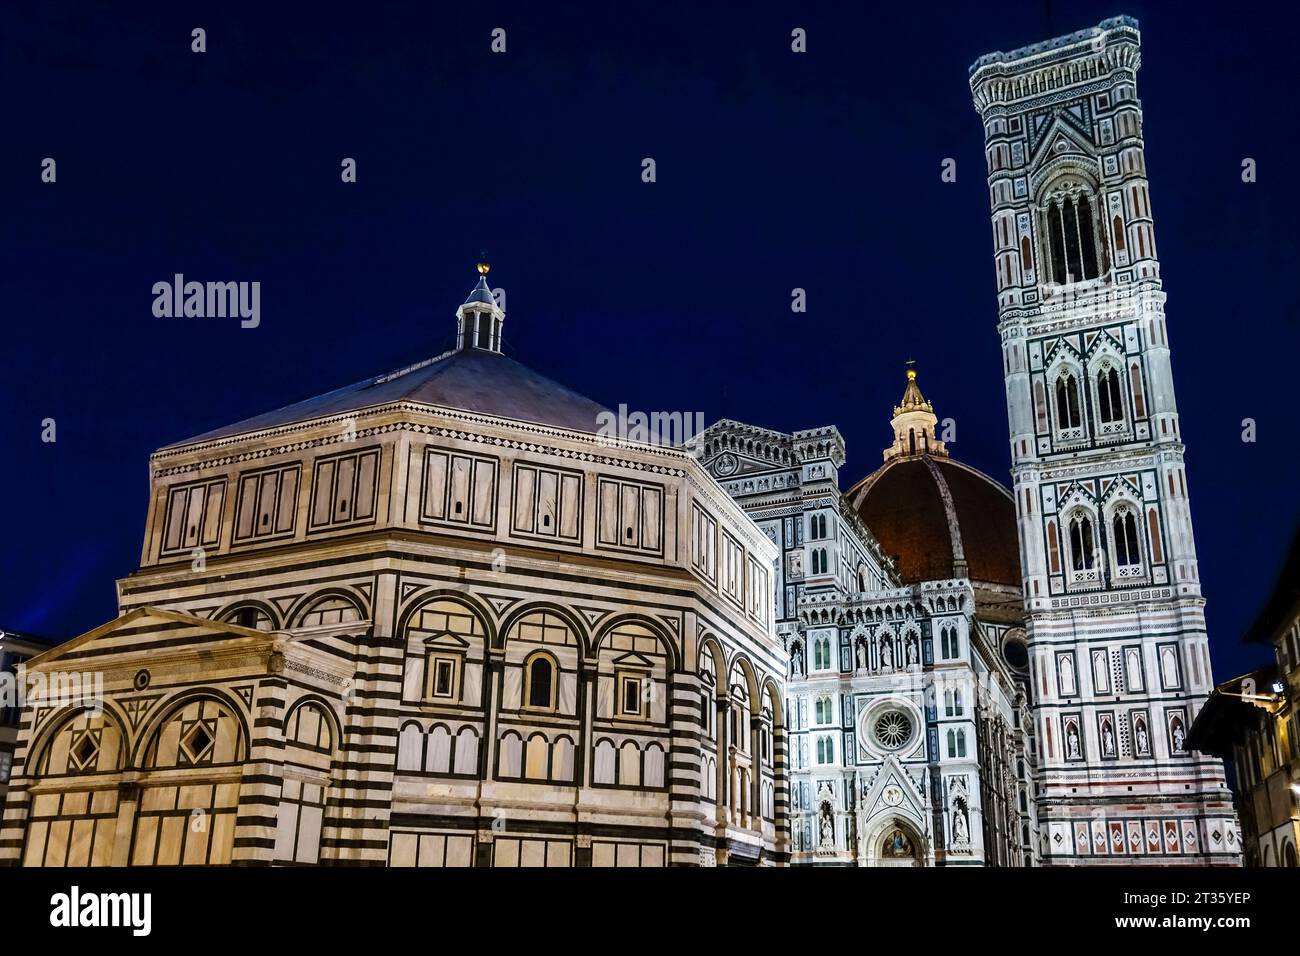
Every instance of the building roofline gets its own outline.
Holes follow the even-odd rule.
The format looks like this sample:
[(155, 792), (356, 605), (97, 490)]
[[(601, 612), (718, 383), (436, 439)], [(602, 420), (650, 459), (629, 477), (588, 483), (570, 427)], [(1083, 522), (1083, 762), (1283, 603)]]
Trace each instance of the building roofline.
[(985, 67), (998, 64), (1010, 64), (1094, 39), (1112, 30), (1126, 28), (1138, 32), (1139, 26), (1137, 19), (1126, 15), (1120, 15), (1103, 20), (1097, 25), (1008, 51), (994, 51), (980, 57), (972, 63), (968, 70), (969, 75), (973, 76), (976, 72)]

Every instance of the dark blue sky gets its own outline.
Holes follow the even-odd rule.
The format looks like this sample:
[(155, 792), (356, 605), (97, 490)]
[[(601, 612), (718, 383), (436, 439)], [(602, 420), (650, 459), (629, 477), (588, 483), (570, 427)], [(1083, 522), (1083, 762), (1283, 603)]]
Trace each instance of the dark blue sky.
[[(1050, 4), (750, 5), (713, 13), (695, 4), (593, 4), (590, 9), (428, 4), (276, 4), (84, 4), (0, 12), (0, 77), (7, 92), (0, 152), (0, 255), (6, 351), (1, 388), (5, 511), (0, 626), (70, 637), (115, 615), (114, 580), (137, 567), (147, 501), (147, 455), (158, 446), (434, 354), (445, 346), (481, 247), (508, 295), (507, 352), (607, 405), (732, 417), (784, 430), (835, 423), (848, 440), (848, 482), (878, 465), (906, 357), (917, 358), (926, 395), (959, 425), (954, 454), (1006, 482), (1009, 467), (981, 130), (967, 90), (967, 66), (983, 52), (1018, 47), (1126, 12), (1141, 20), (1144, 45), (1139, 87), (1196, 530), (1217, 675), (1247, 670), (1262, 653), (1237, 641), (1266, 596), (1297, 518), (1294, 383), (1298, 333), (1292, 13), (1236, 4)], [(235, 320), (154, 318), (150, 287), (179, 271), (194, 279), (261, 281), (262, 326), (244, 331)], [(343, 156), (358, 159), (359, 183), (339, 182)], [(792, 27), (808, 30), (809, 53), (789, 52)], [(808, 313), (790, 313), (791, 288), (808, 289)], [(38, 181), (43, 157), (57, 159), (57, 185)], [(208, 53), (189, 52), (192, 27), (207, 29)], [(1258, 160), (1259, 182), (1240, 182), (1242, 157)], [(490, 30), (506, 28), (508, 53), (490, 53)], [(1240, 421), (1258, 420), (1259, 442), (1243, 444)], [(641, 183), (642, 158), (657, 160), (658, 183)], [(957, 159), (957, 183), (939, 181), (944, 157)], [(57, 443), (40, 442), (45, 417), (57, 420)]]

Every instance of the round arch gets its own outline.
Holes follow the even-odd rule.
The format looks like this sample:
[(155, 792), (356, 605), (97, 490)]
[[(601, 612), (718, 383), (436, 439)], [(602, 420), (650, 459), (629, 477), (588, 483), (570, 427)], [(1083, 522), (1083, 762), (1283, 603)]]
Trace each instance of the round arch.
[(773, 717), (773, 727), (784, 730), (785, 726), (783, 710), (783, 699), (779, 688), (772, 676), (768, 676), (763, 679), (762, 685), (763, 697), (770, 698)]
[(523, 618), (534, 613), (544, 612), (554, 614), (564, 620), (575, 636), (580, 660), (587, 659), (590, 655), (590, 637), (587, 627), (572, 610), (552, 602), (531, 602), (515, 608), (501, 621), (500, 627), (491, 646), (496, 649), (503, 649), (514, 626)]
[(1082, 185), (1090, 190), (1093, 196), (1101, 196), (1100, 184), (1103, 179), (1100, 166), (1089, 157), (1076, 153), (1070, 153), (1064, 156), (1051, 159), (1043, 163), (1030, 174), (1029, 191), (1034, 205), (1040, 207), (1044, 205), (1048, 195), (1060, 181), (1073, 177), (1081, 181)]
[(370, 617), (369, 605), (359, 593), (350, 589), (339, 587), (331, 587), (312, 592), (299, 600), (284, 617), (288, 627), (298, 627), (303, 616), (316, 605), (329, 598), (340, 598), (352, 604), (357, 611), (360, 621), (368, 621)]
[(591, 653), (593, 657), (598, 654), (602, 646), (613, 630), (625, 624), (632, 624), (646, 628), (653, 634), (664, 649), (669, 661), (669, 672), (674, 672), (680, 669), (680, 655), (670, 636), (661, 623), (639, 613), (627, 612), (616, 616), (603, 624), (592, 644)]
[(866, 862), (868, 866), (924, 866), (928, 853), (921, 823), (909, 814), (894, 812), (882, 816), (869, 827), (865, 843), (866, 851)]
[(484, 629), (485, 640), (488, 647), (497, 647), (497, 632), (495, 616), (486, 602), (469, 592), (451, 589), (439, 589), (430, 591), (423, 591), (412, 597), (399, 613), (396, 634), (401, 635), (405, 633), (412, 618), (429, 605), (441, 601), (449, 601), (460, 605), (477, 618)]
[[(54, 716), (33, 736), (24, 765), (24, 775), (31, 777), (31, 768), (40, 767), (55, 736), (72, 721), (85, 713), (94, 713), (93, 708), (85, 705), (70, 705)], [(130, 769), (133, 764), (131, 760), (135, 745), (127, 730), (129, 723), (115, 703), (104, 699), (101, 703), (101, 713), (113, 722), (121, 741), (118, 770)]]
[(732, 683), (732, 674), (734, 670), (739, 670), (745, 680), (751, 708), (757, 703), (761, 703), (760, 692), (761, 688), (757, 676), (757, 672), (749, 658), (741, 651), (737, 651), (728, 664), (725, 684), (729, 696)]
[(196, 700), (211, 700), (227, 708), (236, 719), (248, 749), (252, 747), (252, 738), (248, 715), (242, 701), (219, 688), (206, 686), (194, 688), (183, 688), (157, 708), (153, 716), (147, 719), (132, 745), (130, 767), (134, 769), (140, 767), (150, 744), (159, 731), (177, 710)]
[(283, 622), (277, 610), (268, 602), (255, 599), (239, 599), (222, 608), (213, 616), (213, 620), (222, 623), (230, 623), (239, 626), (244, 626), (233, 620), (234, 616), (244, 609), (253, 609), (259, 613), (266, 616), (270, 623), (269, 631), (283, 630)]
[[(696, 654), (696, 672), (698, 676), (701, 672), (700, 665), (703, 650), (707, 648), (712, 655), (714, 666), (715, 676), (725, 674), (729, 663), (720, 639), (713, 632), (705, 631), (699, 639)], [(721, 676), (718, 681), (721, 683)]]
[(317, 694), (309, 693), (297, 699), (285, 713), (283, 724), (286, 728), (296, 712), (306, 706), (313, 705), (319, 708), (324, 714), (330, 726), (335, 752), (339, 750), (343, 743), (342, 734), (342, 723), (333, 706), (327, 699)]

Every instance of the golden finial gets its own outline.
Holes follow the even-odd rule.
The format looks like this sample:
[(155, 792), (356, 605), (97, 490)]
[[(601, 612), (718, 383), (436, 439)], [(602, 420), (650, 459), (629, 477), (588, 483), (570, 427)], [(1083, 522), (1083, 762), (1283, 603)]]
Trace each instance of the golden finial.
[(490, 270), (490, 265), (484, 261), (480, 261), (476, 267), (478, 273), (482, 276), (486, 276)]
[(917, 374), (914, 367), (916, 360), (910, 359), (904, 364), (908, 367), (906, 372), (908, 381), (911, 382), (915, 381)]

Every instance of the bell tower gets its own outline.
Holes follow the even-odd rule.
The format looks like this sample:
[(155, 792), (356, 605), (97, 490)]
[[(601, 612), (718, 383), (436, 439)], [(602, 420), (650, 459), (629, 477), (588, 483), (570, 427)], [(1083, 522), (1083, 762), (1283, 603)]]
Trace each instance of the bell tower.
[(985, 55), (971, 67), (970, 85), (984, 128), (1002, 350), (1041, 773), (1038, 806), (1045, 864), (1235, 864), (1240, 850), (1235, 817), (1220, 763), (1187, 750), (1186, 732), (1213, 687), (1165, 313), (1144, 154), (1141, 105), (1135, 93), (1141, 40), (1136, 20), (1117, 16), (1092, 28), (1010, 52)]

